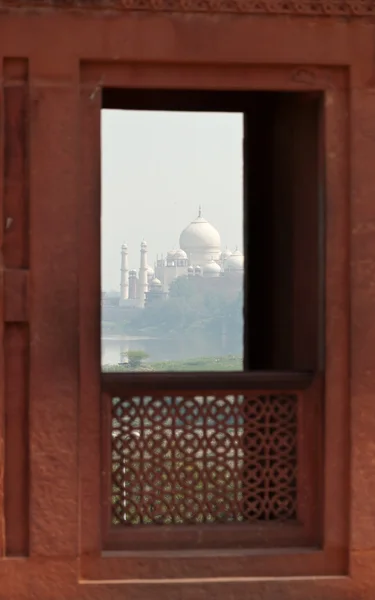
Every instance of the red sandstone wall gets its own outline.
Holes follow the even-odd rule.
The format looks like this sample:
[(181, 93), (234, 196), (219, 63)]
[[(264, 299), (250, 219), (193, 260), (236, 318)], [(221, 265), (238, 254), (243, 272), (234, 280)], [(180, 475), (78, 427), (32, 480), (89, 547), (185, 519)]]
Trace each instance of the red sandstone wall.
[[(210, 598), (300, 600), (373, 599), (375, 595), (375, 471), (373, 466), (375, 421), (375, 372), (373, 354), (375, 346), (375, 166), (374, 26), (368, 19), (342, 18), (338, 7), (334, 17), (297, 15), (296, 11), (309, 12), (308, 2), (285, 10), (293, 16), (245, 14), (257, 10), (247, 1), (243, 14), (227, 14), (221, 2), (214, 6), (215, 14), (188, 14), (189, 7), (178, 3), (174, 14), (157, 10), (164, 5), (152, 5), (149, 12), (127, 13), (117, 1), (102, 3), (117, 9), (96, 12), (42, 9), (48, 2), (31, 2), (35, 9), (9, 8), (22, 2), (0, 2), (0, 37), (1, 177), (0, 336), (3, 340), (0, 355), (0, 598), (4, 600), (34, 598), (39, 600), (180, 598), (184, 600)], [(80, 86), (82, 61), (101, 64), (122, 65), (127, 81), (138, 83), (132, 61), (143, 61), (151, 72), (163, 79), (163, 64), (189, 65), (182, 76), (188, 84), (196, 69), (205, 64), (205, 85), (215, 88), (220, 83), (224, 67), (230, 67), (237, 87), (244, 66), (261, 63), (263, 87), (315, 89), (326, 76), (326, 110), (341, 114), (329, 139), (338, 141), (333, 152), (327, 144), (328, 210), (331, 220), (347, 219), (347, 236), (329, 250), (349, 268), (331, 273), (331, 286), (342, 285), (351, 292), (338, 297), (332, 311), (328, 334), (345, 345), (348, 341), (338, 325), (350, 309), (350, 342), (349, 364), (330, 347), (327, 360), (332, 373), (337, 403), (346, 392), (346, 373), (350, 371), (350, 436), (338, 429), (332, 431), (344, 437), (350, 460), (350, 489), (347, 518), (350, 528), (348, 576), (322, 578), (230, 579), (182, 579), (154, 580), (146, 577), (142, 581), (101, 576), (100, 556), (93, 557), (94, 576), (89, 581), (82, 566), (87, 557), (81, 534), (92, 504), (92, 496), (82, 499), (80, 473), (86, 450), (78, 444), (84, 428), (90, 438), (90, 413), (83, 418), (79, 410), (82, 395), (78, 357), (81, 307), (78, 298), (81, 261), (86, 258), (79, 237), (80, 200), (84, 183), (80, 180), (81, 119)], [(337, 69), (345, 71), (345, 84), (337, 96), (331, 95), (331, 74)], [(332, 402), (326, 414), (327, 429), (338, 419)], [(104, 71), (92, 87), (92, 103), (106, 76)], [(328, 527), (335, 518), (334, 503), (326, 512)], [(90, 538), (100, 537), (99, 525)], [(318, 13), (330, 8), (318, 3)]]

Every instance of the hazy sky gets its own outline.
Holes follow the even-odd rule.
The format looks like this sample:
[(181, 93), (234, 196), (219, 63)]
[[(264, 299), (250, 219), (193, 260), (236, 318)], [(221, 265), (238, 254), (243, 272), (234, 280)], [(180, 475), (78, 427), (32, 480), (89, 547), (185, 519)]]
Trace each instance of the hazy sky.
[(145, 112), (105, 110), (102, 115), (102, 286), (104, 290), (120, 289), (120, 256), (121, 244), (127, 242), (129, 249), (129, 267), (138, 269), (140, 260), (140, 244), (143, 238), (148, 242), (148, 262), (152, 267), (157, 254), (166, 254), (168, 250), (179, 247), (179, 234), (198, 215), (198, 206), (202, 204), (202, 215), (216, 227), (220, 233), (223, 249), (227, 246), (233, 250), (237, 244), (242, 251), (242, 114)]

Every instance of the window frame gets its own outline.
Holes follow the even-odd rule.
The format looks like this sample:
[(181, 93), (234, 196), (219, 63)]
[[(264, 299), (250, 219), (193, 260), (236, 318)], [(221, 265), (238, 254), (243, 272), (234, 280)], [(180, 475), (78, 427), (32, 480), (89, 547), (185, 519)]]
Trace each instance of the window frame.
[[(129, 565), (141, 564), (146, 557), (149, 565), (148, 575), (167, 578), (188, 572), (188, 577), (194, 577), (193, 571), (183, 566), (186, 553), (194, 557), (194, 550), (176, 550), (160, 570), (160, 559), (167, 550), (147, 553), (121, 549), (121, 542), (107, 547), (108, 538), (102, 522), (103, 506), (99, 474), (103, 471), (103, 439), (107, 439), (103, 426), (103, 403), (100, 367), (100, 226), (100, 131), (101, 85), (97, 84), (99, 72), (105, 72), (106, 85), (127, 88), (133, 79), (121, 65), (110, 64), (105, 67), (85, 62), (81, 66), (81, 137), (80, 264), (80, 369), (81, 374), (80, 409), (80, 479), (82, 571), (84, 578), (132, 578), (135, 574), (143, 579), (142, 569), (130, 572)], [(340, 361), (338, 367), (327, 358), (325, 379), (319, 381), (325, 390), (324, 412), (326, 425), (324, 465), (330, 467), (333, 457), (344, 467), (348, 458), (347, 438), (348, 412), (347, 373), (346, 369), (347, 351), (348, 312), (343, 310), (334, 318), (335, 305), (342, 297), (347, 303), (346, 266), (341, 250), (348, 228), (348, 199), (346, 191), (339, 179), (340, 169), (327, 168), (327, 198), (341, 210), (340, 216), (328, 214), (326, 239), (334, 240), (326, 247), (326, 317), (325, 338), (328, 348), (339, 348)], [(200, 571), (202, 577), (222, 569), (231, 576), (240, 576), (246, 563), (247, 576), (294, 574), (344, 574), (347, 567), (347, 528), (345, 521), (347, 503), (342, 497), (334, 515), (327, 502), (327, 494), (338, 486), (344, 492), (348, 484), (345, 467), (336, 474), (326, 467), (323, 486), (324, 500), (322, 511), (322, 544), (301, 550), (296, 547), (288, 550), (276, 547), (267, 549), (266, 556), (261, 548), (243, 549), (241, 565), (234, 550), (225, 550), (214, 568), (203, 561)], [(326, 101), (324, 124), (325, 150), (336, 149), (338, 144), (347, 144), (344, 120), (347, 100), (343, 83), (345, 79), (340, 69), (330, 70), (336, 86), (328, 90), (325, 81), (326, 71), (321, 69), (320, 88), (334, 100), (335, 112)], [(141, 65), (137, 72), (143, 87), (150, 88), (167, 80), (167, 88), (182, 87), (181, 65), (158, 69)], [(272, 84), (261, 68), (247, 67), (246, 89), (266, 89)], [(196, 67), (188, 72), (191, 82), (211, 81), (204, 79), (204, 67)], [(300, 87), (291, 79), (284, 79), (281, 89), (293, 90)], [(334, 399), (340, 390), (342, 394), (335, 421), (333, 417)], [(228, 73), (216, 72), (214, 87), (218, 85), (218, 80), (228, 78)], [(238, 69), (234, 78), (242, 86), (242, 71)], [(330, 278), (338, 269), (341, 277), (333, 283)], [(242, 379), (242, 386), (250, 373), (235, 373)], [(209, 381), (209, 374), (200, 374), (200, 382)], [(227, 90), (233, 85), (233, 72), (227, 85)], [(341, 153), (341, 169), (347, 157)], [(279, 67), (274, 74), (275, 81), (279, 74)], [(332, 436), (333, 429), (337, 433), (336, 440)], [(210, 551), (204, 551), (204, 556), (209, 556)], [(292, 567), (291, 558), (296, 559)]]

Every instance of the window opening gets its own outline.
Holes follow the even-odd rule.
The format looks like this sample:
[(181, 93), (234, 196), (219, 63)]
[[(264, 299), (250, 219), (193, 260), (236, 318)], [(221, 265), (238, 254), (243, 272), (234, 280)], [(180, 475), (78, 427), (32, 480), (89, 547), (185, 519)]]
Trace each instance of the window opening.
[(217, 113), (102, 110), (102, 363), (104, 371), (135, 372), (182, 371), (241, 371), (243, 367), (243, 278), (244, 272), (243, 237), (243, 160), (242, 156), (243, 114)]
[[(125, 124), (102, 120), (102, 370), (104, 449), (103, 463), (106, 548), (217, 547), (304, 545), (319, 539), (318, 513), (322, 384), (319, 358), (322, 336), (322, 292), (321, 239), (323, 210), (318, 156), (321, 97), (311, 94), (150, 91), (140, 90), (104, 90), (103, 100), (110, 120), (118, 111)], [(136, 310), (138, 326), (163, 329), (164, 323), (159, 316), (147, 323), (142, 317), (170, 304), (177, 313), (175, 323), (193, 311), (190, 327), (208, 338), (207, 322), (215, 322), (217, 299), (209, 286), (232, 292), (230, 275), (236, 278), (236, 324), (225, 330), (238, 333), (234, 364), (228, 366), (219, 341), (214, 354), (198, 351), (189, 340), (187, 320), (180, 329), (181, 343), (188, 360), (174, 352), (158, 361), (141, 347), (117, 349), (112, 359), (105, 343), (114, 332), (110, 314), (122, 314), (119, 322), (124, 336), (130, 336), (130, 320), (123, 316)], [(203, 249), (191, 246), (192, 231), (202, 226), (209, 232), (211, 258), (191, 255)], [(188, 305), (185, 296), (199, 290), (201, 303), (208, 288), (208, 311), (202, 317), (202, 305)], [(215, 160), (222, 153), (227, 170), (232, 161), (232, 194), (222, 194), (227, 173)], [(219, 121), (229, 127), (228, 148)], [(239, 267), (235, 274), (225, 267), (230, 260)], [(232, 250), (244, 231), (241, 249)], [(225, 250), (224, 238), (230, 239), (231, 254)], [(198, 177), (194, 178), (193, 162), (198, 159)], [(213, 204), (209, 204), (205, 186), (211, 190)], [(198, 146), (189, 155), (192, 136)], [(156, 133), (149, 118), (160, 122)], [(215, 216), (225, 224), (213, 228)], [(168, 235), (178, 237), (175, 249)], [(111, 136), (117, 141), (108, 154)], [(130, 529), (136, 532), (131, 539), (125, 536)], [(145, 129), (142, 137), (138, 126), (142, 121)], [(172, 207), (181, 197), (180, 210)], [(205, 128), (213, 127), (205, 139)], [(168, 526), (160, 537), (160, 526)], [(227, 205), (229, 195), (236, 203)], [(108, 292), (117, 285), (116, 295)], [(134, 143), (129, 133), (134, 128)]]

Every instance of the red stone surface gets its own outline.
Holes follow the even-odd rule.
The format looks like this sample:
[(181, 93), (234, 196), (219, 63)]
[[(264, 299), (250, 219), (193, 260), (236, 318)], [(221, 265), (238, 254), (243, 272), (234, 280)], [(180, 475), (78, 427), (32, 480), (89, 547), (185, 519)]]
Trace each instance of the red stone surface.
[[(139, 3), (91, 1), (92, 11), (80, 2), (0, 2), (0, 176), (0, 337), (0, 563), (0, 599), (79, 600), (178, 598), (182, 600), (216, 598), (271, 600), (372, 600), (375, 596), (375, 433), (374, 303), (375, 299), (375, 117), (374, 66), (375, 25), (354, 15), (374, 12), (374, 2), (310, 3), (261, 4), (261, 16), (253, 16), (254, 4), (211, 4), (198, 11), (197, 4), (179, 3), (172, 14), (166, 10), (170, 4), (153, 2), (143, 11)], [(99, 217), (99, 111), (102, 85), (227, 88), (232, 89), (325, 90), (325, 157), (327, 205), (325, 468), (324, 549), (303, 552), (229, 553), (225, 556), (164, 553), (160, 556), (102, 555), (101, 550), (100, 508), (100, 374), (93, 372), (90, 349), (98, 343), (99, 326), (92, 323), (100, 301), (96, 262), (100, 258), (96, 224)]]

